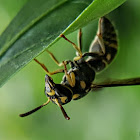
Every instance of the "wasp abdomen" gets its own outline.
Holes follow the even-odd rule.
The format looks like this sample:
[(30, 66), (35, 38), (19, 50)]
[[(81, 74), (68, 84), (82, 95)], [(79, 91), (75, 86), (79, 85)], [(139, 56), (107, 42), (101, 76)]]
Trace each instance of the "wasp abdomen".
[(101, 19), (100, 17), (99, 23), (98, 30), (97, 34), (95, 38), (91, 44), (89, 51), (90, 52), (97, 54), (99, 56), (93, 57), (89, 57), (88, 61), (89, 63), (97, 72), (103, 70), (107, 65), (111, 63), (115, 56), (117, 52), (118, 46), (117, 35), (114, 27), (110, 21), (107, 18), (103, 17)]

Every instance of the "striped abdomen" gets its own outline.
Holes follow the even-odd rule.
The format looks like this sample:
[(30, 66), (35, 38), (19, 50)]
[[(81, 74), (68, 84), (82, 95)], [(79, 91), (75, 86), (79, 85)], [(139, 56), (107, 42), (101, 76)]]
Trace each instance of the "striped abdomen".
[(87, 61), (88, 61), (89, 65), (94, 68), (96, 72), (103, 70), (107, 65), (111, 63), (115, 56), (117, 52), (118, 48), (117, 35), (114, 27), (110, 21), (107, 18), (104, 17), (100, 18), (99, 23), (98, 30), (97, 34), (95, 38), (91, 44), (89, 51), (90, 53), (94, 53), (98, 55), (96, 57), (90, 56)]

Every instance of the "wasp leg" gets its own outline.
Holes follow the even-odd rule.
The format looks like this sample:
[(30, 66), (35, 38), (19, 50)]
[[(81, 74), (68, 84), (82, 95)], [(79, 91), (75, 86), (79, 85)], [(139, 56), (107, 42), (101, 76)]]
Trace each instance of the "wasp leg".
[[(78, 46), (80, 51), (82, 52), (82, 31), (83, 30), (79, 29), (78, 36)], [(82, 58), (82, 56), (81, 56), (76, 53), (76, 55), (78, 56), (74, 57), (74, 61), (76, 61)]]
[(46, 50), (54, 61), (58, 66), (63, 66), (63, 65), (62, 61), (60, 64), (56, 58), (53, 54), (54, 53), (49, 52), (51, 51)]
[[(47, 50), (46, 50), (49, 54), (52, 59), (59, 67), (64, 66), (63, 62), (58, 62), (58, 61), (54, 55), (54, 54)], [(72, 61), (68, 60), (66, 60), (64, 61), (66, 65), (70, 63)]]
[(21, 117), (25, 117), (37, 111), (48, 104), (50, 101), (50, 99), (47, 99), (49, 100), (45, 103), (41, 105), (30, 111), (19, 115)]
[(89, 51), (92, 52), (98, 52), (99, 55), (104, 55), (105, 53), (105, 46), (103, 36), (103, 27), (102, 27), (103, 25), (102, 21), (103, 23), (103, 18), (100, 18), (99, 21), (98, 26), (98, 30), (94, 40), (92, 42), (90, 46), (90, 47)]
[(46, 66), (42, 63), (41, 63), (36, 59), (34, 59), (35, 61), (36, 62), (43, 68), (48, 75), (53, 75), (59, 73), (63, 73), (64, 71), (64, 69), (59, 69), (55, 71), (51, 72), (50, 73)]
[(103, 54), (105, 54), (105, 48), (104, 41), (102, 37), (102, 33), (100, 32), (102, 32), (101, 23), (103, 18), (100, 18), (99, 21), (97, 35), (97, 39), (99, 44), (100, 44)]
[(73, 87), (75, 86), (75, 76), (74, 72), (72, 72), (68, 74), (67, 68), (65, 62), (63, 61), (64, 66), (64, 70), (66, 78), (70, 85)]
[(78, 46), (82, 53), (82, 31), (83, 30), (79, 29), (78, 36)]
[(70, 43), (71, 43), (78, 53), (78, 56), (75, 58), (74, 59), (75, 61), (80, 59), (81, 57), (82, 59), (82, 53), (80, 48), (74, 43), (67, 38), (62, 34), (59, 36), (62, 37), (67, 41)]

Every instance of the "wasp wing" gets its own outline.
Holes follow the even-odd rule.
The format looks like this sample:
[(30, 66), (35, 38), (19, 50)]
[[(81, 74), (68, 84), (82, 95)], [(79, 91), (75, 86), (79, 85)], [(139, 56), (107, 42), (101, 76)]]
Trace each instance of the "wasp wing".
[(94, 91), (95, 88), (95, 90), (100, 88), (107, 87), (114, 87), (125, 86), (129, 86), (140, 85), (140, 77), (136, 78), (132, 78), (128, 79), (117, 80), (105, 82), (93, 84), (92, 83), (91, 87)]

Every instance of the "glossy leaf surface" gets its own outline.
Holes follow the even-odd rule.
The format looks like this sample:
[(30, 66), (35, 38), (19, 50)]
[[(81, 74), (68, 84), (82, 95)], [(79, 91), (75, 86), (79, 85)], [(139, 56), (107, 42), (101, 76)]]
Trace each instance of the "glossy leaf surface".
[(22, 68), (27, 64), (35, 57), (45, 50), (49, 46), (50, 46), (58, 40), (61, 33), (69, 33), (88, 24), (90, 21), (98, 18), (108, 13), (112, 10), (116, 8), (124, 2), (126, 1), (124, 0), (113, 1), (107, 0), (94, 0), (96, 1), (88, 0), (50, 0), (52, 1), (40, 0), (41, 1), (30, 0), (26, 4), (12, 21), (7, 28), (3, 33), (0, 38), (0, 74), (1, 72), (0, 81), (0, 85), (2, 85), (14, 74)]

